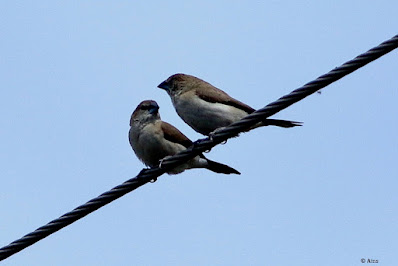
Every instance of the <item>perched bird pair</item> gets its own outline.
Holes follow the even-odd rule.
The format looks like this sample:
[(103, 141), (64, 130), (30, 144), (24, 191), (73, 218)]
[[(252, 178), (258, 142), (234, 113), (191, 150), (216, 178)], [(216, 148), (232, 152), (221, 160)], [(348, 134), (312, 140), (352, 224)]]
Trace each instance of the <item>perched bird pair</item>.
[[(190, 75), (182, 74), (176, 74), (171, 76), (157, 87), (165, 90), (169, 95), (178, 114), (184, 121), (196, 131), (205, 135), (209, 135), (217, 129), (227, 126), (234, 122), (238, 121), (249, 114), (255, 111), (253, 108), (231, 97), (223, 91), (200, 79)], [(189, 147), (193, 143), (186, 136), (173, 126), (161, 120), (158, 111), (159, 107), (155, 101), (147, 100), (140, 103), (133, 113), (130, 122), (129, 140), (132, 147), (138, 158), (148, 166), (152, 167), (156, 167), (163, 158), (174, 155)], [(175, 168), (168, 172), (170, 174), (176, 174), (191, 168), (205, 168), (217, 173), (232, 174), (240, 174), (238, 171), (226, 165), (209, 160), (202, 154)], [(270, 125), (288, 128), (302, 125), (301, 123), (292, 121), (272, 119), (265, 119), (250, 129)]]

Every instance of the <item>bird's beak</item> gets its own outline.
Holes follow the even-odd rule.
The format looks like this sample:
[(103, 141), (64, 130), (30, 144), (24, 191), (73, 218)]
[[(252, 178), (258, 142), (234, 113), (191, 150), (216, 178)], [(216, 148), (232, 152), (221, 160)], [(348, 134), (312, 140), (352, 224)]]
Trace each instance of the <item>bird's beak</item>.
[(159, 107), (160, 106), (153, 106), (148, 110), (150, 114), (154, 114), (158, 113)]
[(158, 85), (158, 88), (165, 89), (163, 90), (169, 91), (170, 88), (168, 83), (165, 81), (164, 81)]

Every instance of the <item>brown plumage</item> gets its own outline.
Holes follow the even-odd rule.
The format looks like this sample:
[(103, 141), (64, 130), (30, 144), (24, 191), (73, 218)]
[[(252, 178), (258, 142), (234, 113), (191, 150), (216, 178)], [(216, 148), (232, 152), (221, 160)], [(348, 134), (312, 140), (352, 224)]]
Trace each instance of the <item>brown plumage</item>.
[[(160, 161), (166, 157), (174, 155), (184, 150), (192, 145), (192, 141), (188, 138), (176, 128), (168, 123), (161, 120), (158, 111), (159, 107), (155, 101), (148, 100), (140, 103), (132, 114), (130, 121), (129, 142), (138, 158), (146, 165), (152, 167), (159, 166)], [(173, 169), (167, 172), (170, 174), (175, 174), (180, 173), (187, 169), (194, 168), (205, 168), (214, 172), (228, 174), (240, 174), (238, 171), (226, 165), (209, 160), (202, 153), (200, 155)]]
[[(194, 76), (183, 74), (176, 74), (171, 76), (157, 87), (164, 89), (168, 93), (179, 116), (190, 126), (196, 131), (202, 134), (207, 135), (219, 128), (225, 127), (239, 120), (255, 111), (253, 108), (233, 98), (223, 91), (215, 87), (209, 83)], [(266, 119), (251, 128), (252, 129), (257, 127), (270, 125), (288, 128), (302, 125), (301, 123), (292, 121), (275, 119)]]

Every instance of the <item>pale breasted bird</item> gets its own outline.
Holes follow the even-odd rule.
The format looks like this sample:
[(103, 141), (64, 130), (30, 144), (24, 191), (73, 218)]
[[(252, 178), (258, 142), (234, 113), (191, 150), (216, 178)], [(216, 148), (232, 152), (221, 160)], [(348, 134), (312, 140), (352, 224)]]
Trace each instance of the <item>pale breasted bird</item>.
[[(180, 73), (172, 75), (166, 80), (157, 86), (165, 90), (170, 97), (177, 113), (186, 123), (196, 131), (204, 135), (209, 135), (217, 129), (228, 126), (232, 123), (240, 120), (255, 111), (253, 108), (233, 98), (223, 91), (215, 87), (209, 83), (198, 78), (190, 75)], [(248, 130), (262, 126), (277, 126), (287, 128), (301, 126), (300, 122), (275, 119), (265, 119)]]
[[(146, 165), (150, 167), (155, 167), (160, 165), (161, 160), (168, 156), (171, 156), (176, 154), (192, 145), (192, 141), (188, 138), (176, 128), (168, 123), (161, 120), (158, 110), (159, 110), (158, 104), (152, 100), (147, 100), (140, 103), (132, 114), (130, 122), (129, 140), (130, 144), (138, 158)], [(187, 162), (169, 171), (168, 174), (177, 174), (182, 172), (187, 169), (194, 168), (205, 168), (217, 173), (230, 174), (240, 174), (238, 171), (226, 165), (209, 160), (202, 153)]]

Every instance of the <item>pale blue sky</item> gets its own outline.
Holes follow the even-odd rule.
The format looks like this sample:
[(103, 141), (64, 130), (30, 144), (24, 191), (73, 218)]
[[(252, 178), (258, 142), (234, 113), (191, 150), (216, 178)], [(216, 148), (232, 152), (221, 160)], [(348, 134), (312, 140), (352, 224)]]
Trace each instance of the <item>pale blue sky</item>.
[[(1, 83), (0, 112), (0, 159), (1, 179), (0, 206), (0, 247), (5, 245), (109, 189), (136, 175), (143, 167), (130, 148), (127, 137), (129, 118), (136, 105), (144, 99), (153, 99), (159, 103), (161, 116), (194, 140), (201, 136), (188, 127), (176, 114), (166, 93), (155, 87), (170, 75), (179, 72), (196, 75), (255, 108), (259, 108), (365, 51), (398, 34), (397, 1), (336, 1), (328, 3), (317, 1), (148, 1), (140, 3), (121, 1), (0, 1), (0, 77)], [(243, 175), (220, 175), (204, 170), (192, 170), (176, 176), (162, 176), (155, 184), (148, 184), (5, 260), (3, 265), (361, 265), (361, 258), (379, 259), (379, 265), (395, 265), (398, 246), (398, 172), (397, 168), (398, 148), (398, 52), (394, 51), (306, 99), (279, 113), (275, 117), (305, 122), (303, 127), (290, 129), (260, 128), (215, 148), (206, 156), (237, 168)]]

